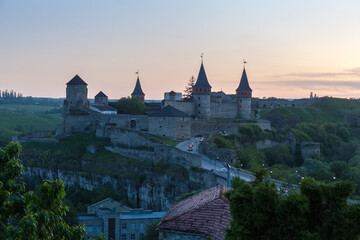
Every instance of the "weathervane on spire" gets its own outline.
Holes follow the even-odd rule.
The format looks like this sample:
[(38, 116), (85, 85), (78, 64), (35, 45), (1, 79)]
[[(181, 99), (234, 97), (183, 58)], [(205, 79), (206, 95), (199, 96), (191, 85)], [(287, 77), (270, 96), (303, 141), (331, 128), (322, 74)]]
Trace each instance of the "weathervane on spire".
[(201, 53), (201, 63), (203, 63), (203, 53)]
[(244, 58), (243, 61), (243, 65), (245, 69), (245, 65), (247, 64), (247, 60), (246, 62)]
[(135, 73), (137, 76), (138, 78), (139, 76), (139, 71), (138, 69)]

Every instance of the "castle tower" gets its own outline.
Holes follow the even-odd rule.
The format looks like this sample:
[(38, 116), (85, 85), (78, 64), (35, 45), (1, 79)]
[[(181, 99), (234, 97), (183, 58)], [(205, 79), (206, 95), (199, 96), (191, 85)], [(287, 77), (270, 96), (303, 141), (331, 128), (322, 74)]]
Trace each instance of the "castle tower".
[(143, 102), (144, 102), (145, 95), (143, 91), (142, 90), (141, 85), (139, 80), (139, 76), (138, 75), (135, 87), (132, 93), (131, 94), (132, 98), (137, 98)]
[(237, 89), (236, 88), (236, 93), (238, 105), (238, 117), (241, 118), (249, 119), (250, 118), (251, 110), (251, 106), (252, 90), (249, 85), (245, 67), (244, 67), (240, 83)]
[(95, 104), (99, 104), (108, 105), (108, 98), (101, 90), (95, 97)]
[(200, 119), (206, 119), (210, 118), (210, 102), (211, 86), (209, 83), (204, 69), (203, 62), (201, 62), (201, 65), (198, 77), (196, 82), (194, 86), (193, 87), (193, 92), (194, 98), (193, 98), (196, 104), (195, 109), (196, 111), (194, 115)]
[(89, 108), (89, 102), (87, 97), (88, 93), (87, 84), (77, 75), (71, 79), (66, 85), (67, 85), (66, 92), (66, 102), (69, 107), (82, 107)]

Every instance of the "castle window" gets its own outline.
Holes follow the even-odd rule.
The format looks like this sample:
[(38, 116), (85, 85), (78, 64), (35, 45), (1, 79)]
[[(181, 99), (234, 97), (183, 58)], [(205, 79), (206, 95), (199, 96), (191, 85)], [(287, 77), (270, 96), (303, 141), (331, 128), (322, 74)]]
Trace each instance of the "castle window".
[(181, 125), (181, 128), (183, 128), (183, 125)]
[(162, 135), (165, 137), (165, 134)]
[(162, 128), (162, 126), (159, 126), (159, 128)]
[(200, 107), (200, 104), (197, 105)]
[(200, 100), (200, 97), (197, 98)]
[(200, 110), (198, 113), (200, 114)]

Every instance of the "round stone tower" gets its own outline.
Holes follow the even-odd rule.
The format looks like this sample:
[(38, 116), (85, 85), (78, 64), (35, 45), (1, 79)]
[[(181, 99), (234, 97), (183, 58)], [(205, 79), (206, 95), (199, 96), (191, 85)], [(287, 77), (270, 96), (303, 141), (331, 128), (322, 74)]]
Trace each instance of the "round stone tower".
[(71, 79), (67, 84), (66, 93), (66, 100), (69, 107), (82, 107), (89, 108), (89, 102), (87, 97), (88, 93), (87, 84), (77, 75)]
[(210, 118), (210, 102), (211, 86), (209, 83), (204, 69), (203, 62), (202, 62), (197, 80), (194, 86), (193, 87), (193, 99), (196, 105), (195, 108), (195, 116), (200, 119), (206, 119)]
[(236, 88), (236, 93), (238, 105), (238, 117), (241, 118), (249, 119), (251, 115), (251, 106), (252, 90), (249, 85), (246, 72), (245, 67), (244, 67), (240, 83), (237, 89)]

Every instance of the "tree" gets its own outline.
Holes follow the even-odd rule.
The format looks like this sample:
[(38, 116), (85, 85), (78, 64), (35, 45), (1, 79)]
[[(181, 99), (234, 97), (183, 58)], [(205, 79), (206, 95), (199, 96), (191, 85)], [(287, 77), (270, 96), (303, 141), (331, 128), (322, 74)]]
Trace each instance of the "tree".
[(144, 114), (145, 110), (145, 105), (143, 102), (136, 98), (132, 98), (128, 97), (126, 98), (124, 97), (114, 104), (114, 106), (118, 111), (119, 114), (131, 114), (135, 115), (140, 114)]
[(70, 239), (72, 240), (83, 239), (85, 232), (84, 226), (77, 226), (71, 227), (65, 223), (63, 218), (68, 211), (68, 207), (63, 204), (63, 200), (65, 196), (65, 187), (62, 181), (58, 179), (54, 181), (44, 181), (38, 188), (36, 192), (29, 191), (25, 193), (25, 187), (24, 183), (20, 182), (19, 178), (23, 168), (21, 162), (18, 158), (21, 150), (21, 145), (18, 143), (11, 143), (6, 146), (5, 150), (0, 149), (0, 239)]
[(159, 233), (160, 232), (156, 231), (156, 227), (157, 223), (151, 223), (146, 226), (146, 232), (144, 236), (144, 237), (141, 238), (141, 240), (158, 240), (159, 238)]
[(184, 95), (183, 99), (188, 101), (192, 100), (193, 96), (193, 87), (195, 84), (195, 77), (192, 75), (188, 82), (186, 88), (185, 86)]
[(358, 204), (350, 205), (346, 202), (354, 189), (353, 184), (347, 181), (340, 181), (327, 184), (316, 181), (311, 178), (304, 179), (301, 184), (299, 193), (292, 191), (283, 196), (280, 195), (275, 185), (262, 177), (263, 173), (258, 173), (255, 181), (251, 183), (246, 182), (237, 178), (232, 181), (233, 190), (225, 194), (230, 203), (230, 209), (232, 217), (231, 225), (227, 232), (226, 240), (255, 240), (282, 239), (289, 240), (302, 239), (311, 240), (334, 239), (353, 240), (360, 236), (360, 207)]

